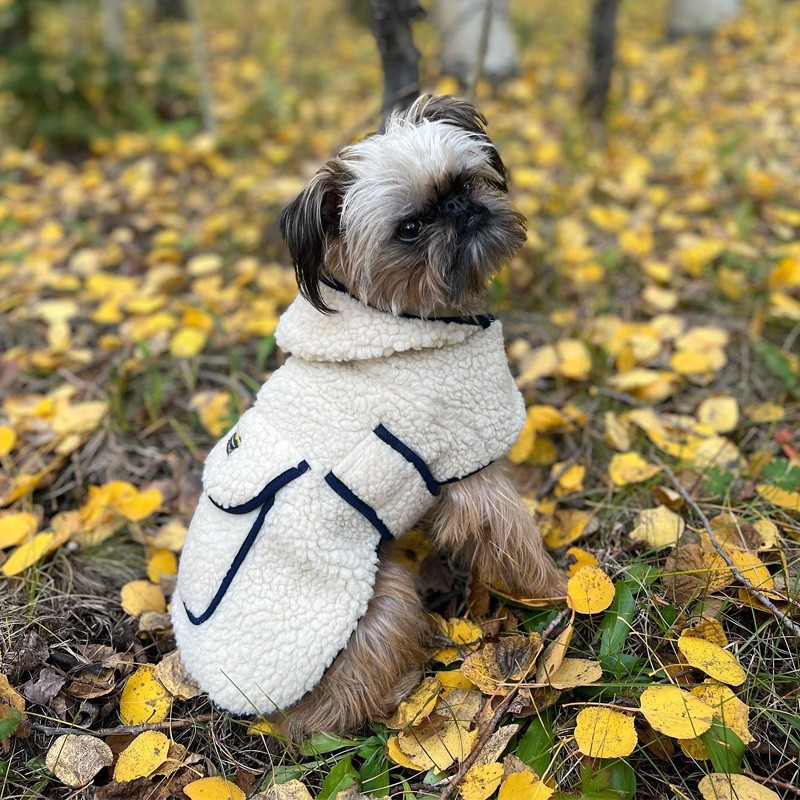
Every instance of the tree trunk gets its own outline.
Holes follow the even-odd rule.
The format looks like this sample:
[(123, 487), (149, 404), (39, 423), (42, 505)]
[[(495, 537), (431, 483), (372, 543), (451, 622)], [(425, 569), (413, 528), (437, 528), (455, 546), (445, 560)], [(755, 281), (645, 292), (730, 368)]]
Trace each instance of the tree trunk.
[(695, 35), (711, 35), (725, 22), (739, 14), (740, 8), (740, 0), (671, 0), (669, 9), (668, 30), (670, 36)]
[(198, 5), (198, 0), (183, 0), (185, 14), (190, 23), (193, 59), (198, 81), (201, 115), (204, 129), (209, 133), (216, 135), (218, 129), (217, 120), (214, 110), (214, 103), (203, 24)]
[(606, 109), (615, 59), (616, 39), (616, 22), (619, 0), (594, 0), (589, 29), (589, 63), (582, 104), (594, 118), (603, 118)]
[(388, 116), (393, 110), (401, 110), (410, 106), (419, 94), (419, 78), (418, 65), (419, 53), (414, 44), (411, 29), (411, 22), (425, 13), (415, 0), (369, 0), (369, 9), (371, 25), (381, 56), (384, 78), (384, 88), (380, 130), (383, 130)]
[(156, 21), (161, 21), (167, 19), (186, 19), (186, 15), (183, 3), (183, 0), (155, 0)]
[[(434, 19), (439, 35), (440, 56), (442, 72), (456, 77), (462, 85), (470, 85), (476, 69), (488, 0), (437, 0), (434, 7)], [(514, 75), (520, 70), (516, 42), (510, 21), (508, 0), (494, 0), (490, 9), (488, 36), (484, 58), (480, 68), (481, 75), (495, 84)]]

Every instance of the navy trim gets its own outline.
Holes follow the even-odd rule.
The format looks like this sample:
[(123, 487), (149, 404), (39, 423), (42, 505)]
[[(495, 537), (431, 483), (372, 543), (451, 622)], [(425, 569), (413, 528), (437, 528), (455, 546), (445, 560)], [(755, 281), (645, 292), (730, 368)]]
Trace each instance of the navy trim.
[(382, 541), (392, 540), (394, 538), (386, 525), (380, 518), (372, 507), (360, 498), (331, 471), (325, 477), (325, 481), (336, 494), (368, 520), (379, 533)]
[(397, 452), (415, 467), (425, 483), (428, 490), (431, 495), (436, 496), (440, 493), (440, 487), (426, 463), (418, 454), (393, 434), (381, 423), (373, 431), (382, 441)]
[(476, 474), (492, 464), (495, 461), (491, 461), (486, 464), (464, 475), (460, 476), (452, 477), (448, 479), (440, 481), (439, 485), (451, 484), (463, 480)]
[(260, 510), (247, 535), (240, 547), (218, 589), (205, 611), (198, 615), (193, 614), (184, 602), (184, 607), (187, 617), (192, 624), (199, 625), (208, 620), (216, 610), (225, 595), (261, 530), (267, 515), (273, 505), (277, 491), (309, 470), (309, 464), (303, 460), (295, 467), (288, 469), (267, 484), (263, 490), (253, 499), (237, 506), (226, 508), (209, 498), (216, 507), (228, 513), (243, 514), (253, 510), (260, 505)]
[(279, 475), (271, 481), (253, 498), (239, 505), (225, 507), (209, 496), (209, 500), (218, 508), (224, 512), (239, 515), (249, 513), (264, 504), (268, 498), (289, 483), (310, 469), (309, 464), (304, 460), (295, 467), (289, 469)]
[[(485, 330), (495, 321), (495, 317), (489, 314), (461, 316), (445, 316), (441, 317), (433, 316), (425, 317), (405, 312), (397, 315), (402, 318), (438, 322), (479, 326)], [(352, 298), (357, 300), (344, 285), (334, 279), (327, 277), (322, 277), (320, 282), (332, 289), (346, 294)]]

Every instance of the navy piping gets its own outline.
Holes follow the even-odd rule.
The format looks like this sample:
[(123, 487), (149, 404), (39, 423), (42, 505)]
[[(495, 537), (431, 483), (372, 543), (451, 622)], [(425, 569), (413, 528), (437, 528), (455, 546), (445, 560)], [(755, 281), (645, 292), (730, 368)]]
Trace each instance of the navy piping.
[[(485, 330), (495, 321), (495, 317), (491, 315), (487, 314), (464, 316), (447, 316), (439, 317), (435, 316), (425, 317), (409, 313), (401, 313), (397, 316), (407, 319), (414, 319), (426, 321), (460, 324), (479, 326)], [(330, 288), (346, 294), (352, 298), (361, 302), (350, 293), (346, 286), (331, 278), (324, 277), (319, 280)]]
[(397, 452), (404, 458), (413, 465), (422, 478), (430, 494), (437, 497), (440, 491), (439, 485), (426, 463), (418, 454), (393, 434), (381, 423), (373, 431), (382, 441)]
[(360, 498), (331, 471), (325, 477), (326, 482), (334, 492), (369, 521), (379, 533), (382, 541), (392, 540), (394, 538), (388, 528), (372, 507)]
[(459, 481), (463, 480), (476, 474), (492, 464), (495, 461), (491, 461), (486, 464), (464, 475), (460, 476), (453, 477), (440, 481), (439, 482), (439, 486), (443, 485), (455, 483)]
[(216, 507), (228, 513), (237, 514), (245, 514), (261, 506), (258, 514), (245, 539), (236, 554), (224, 578), (206, 610), (199, 615), (193, 614), (184, 602), (184, 608), (190, 622), (195, 625), (200, 625), (209, 619), (220, 604), (263, 526), (266, 517), (273, 505), (277, 491), (309, 470), (309, 464), (303, 460), (295, 467), (288, 469), (267, 484), (263, 490), (253, 499), (237, 506), (226, 508), (208, 497)]

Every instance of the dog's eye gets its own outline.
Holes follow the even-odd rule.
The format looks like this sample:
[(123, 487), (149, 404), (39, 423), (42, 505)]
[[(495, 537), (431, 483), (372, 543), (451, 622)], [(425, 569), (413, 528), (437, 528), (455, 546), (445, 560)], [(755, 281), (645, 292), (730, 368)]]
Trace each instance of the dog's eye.
[(419, 238), (422, 225), (420, 220), (413, 219), (411, 220), (407, 220), (401, 223), (398, 229), (397, 234), (398, 239), (404, 242), (414, 242)]
[(467, 192), (472, 190), (475, 184), (474, 178), (470, 178), (463, 182), (462, 187), (462, 192)]

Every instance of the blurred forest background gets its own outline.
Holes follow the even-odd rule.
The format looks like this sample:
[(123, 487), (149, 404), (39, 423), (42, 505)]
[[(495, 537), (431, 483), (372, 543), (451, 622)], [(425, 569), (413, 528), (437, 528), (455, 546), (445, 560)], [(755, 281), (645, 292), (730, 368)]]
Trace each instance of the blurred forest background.
[[(797, 600), (800, 583), (800, 3), (787, 0), (423, 2), (425, 17), (410, 0), (249, 0), (0, 0), (0, 797), (7, 798), (262, 798), (411, 797), (520, 798), (793, 798), (800, 795), (800, 689)], [(529, 404), (528, 424), (509, 458), (551, 549), (574, 581), (568, 608), (489, 594), (412, 532), (394, 553), (415, 575), (449, 647), (434, 653), (424, 683), (390, 720), (377, 720), (352, 738), (320, 737), (291, 748), (262, 726), (215, 710), (181, 673), (166, 610), (206, 451), (250, 403), (257, 388), (280, 360), (271, 334), (297, 289), (277, 228), (278, 213), (337, 149), (379, 128), (382, 111), (419, 91), (473, 96), (509, 169), (511, 197), (528, 219), (528, 242), (492, 285), (493, 310), (503, 319), (511, 365)], [(375, 31), (414, 35), (402, 66), (420, 73), (410, 84), (396, 59), (383, 75)], [(577, 602), (585, 577), (597, 578), (588, 603)], [(510, 667), (502, 648), (525, 655)]]

